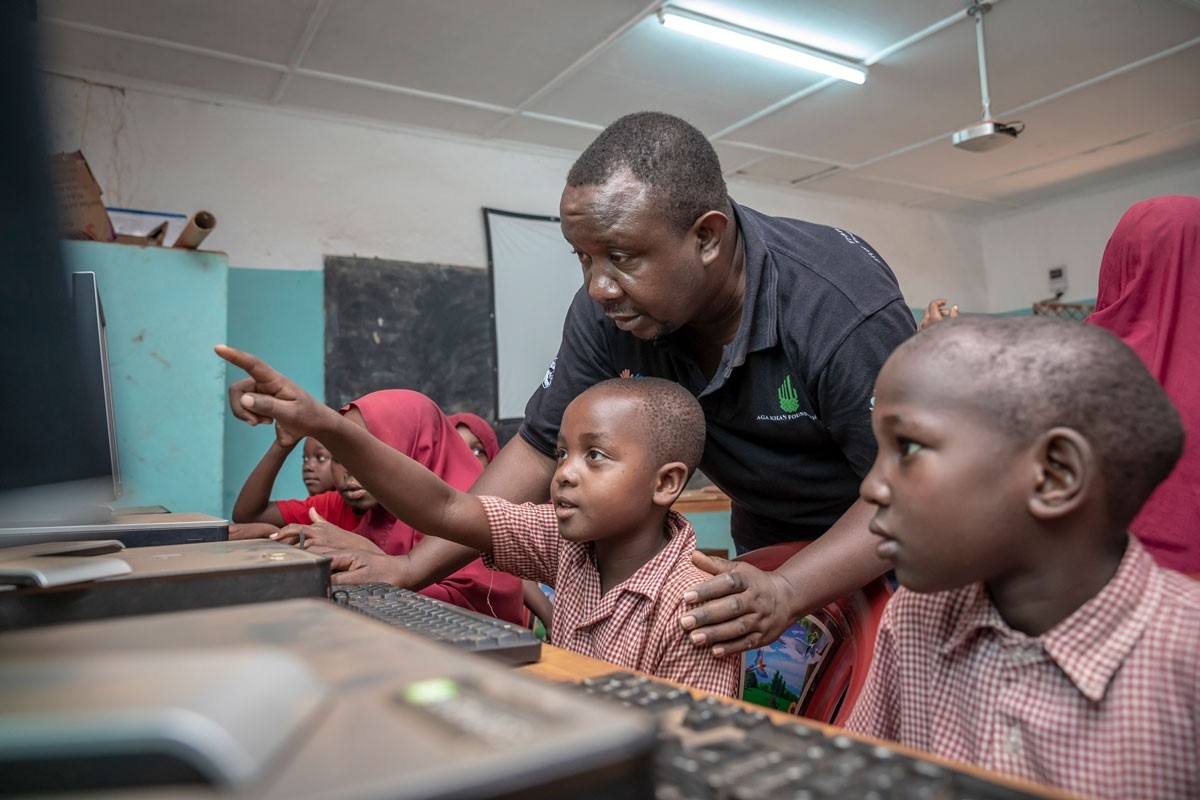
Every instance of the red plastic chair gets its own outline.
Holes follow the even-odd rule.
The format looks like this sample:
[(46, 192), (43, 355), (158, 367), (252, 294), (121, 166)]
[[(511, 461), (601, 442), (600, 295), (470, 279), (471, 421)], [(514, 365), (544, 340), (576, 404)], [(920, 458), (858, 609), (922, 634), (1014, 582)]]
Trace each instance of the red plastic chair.
[[(827, 605), (824, 610), (828, 618), (834, 621), (838, 629), (834, 634), (834, 646), (806, 698), (792, 711), (800, 716), (835, 725), (844, 725), (865, 682), (884, 608), (893, 591), (886, 578), (880, 576), (853, 593)], [(807, 541), (773, 545), (746, 553), (734, 559), (771, 572), (805, 546)], [(746, 653), (746, 669), (753, 669), (757, 651), (751, 650)]]

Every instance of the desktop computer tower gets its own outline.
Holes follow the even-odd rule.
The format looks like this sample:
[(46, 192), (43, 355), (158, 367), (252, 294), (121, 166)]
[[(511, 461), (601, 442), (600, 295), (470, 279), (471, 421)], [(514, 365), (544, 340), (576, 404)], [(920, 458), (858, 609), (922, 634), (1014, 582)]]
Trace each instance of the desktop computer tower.
[(35, 572), (44, 572), (70, 560), (87, 568), (89, 560), (100, 560), (121, 568), (122, 573), (94, 580), (47, 586), (19, 586), (0, 594), (0, 631), (80, 621), (297, 598), (327, 598), (330, 580), (330, 558), (272, 540), (244, 540), (129, 548), (80, 558), (72, 555), (36, 555), (36, 549), (65, 550), (63, 542), (22, 547), (30, 556), (22, 561), (0, 561), (0, 574), (26, 564)]
[(547, 798), (647, 800), (654, 797), (653, 764), (657, 728), (651, 716), (602, 703), (579, 692), (520, 675), (500, 665), (377, 622), (326, 601), (302, 599), (53, 626), (0, 633), (0, 765), (6, 790), (17, 794), (114, 792), (149, 799), (169, 796), (208, 800), (263, 798), (373, 800)]

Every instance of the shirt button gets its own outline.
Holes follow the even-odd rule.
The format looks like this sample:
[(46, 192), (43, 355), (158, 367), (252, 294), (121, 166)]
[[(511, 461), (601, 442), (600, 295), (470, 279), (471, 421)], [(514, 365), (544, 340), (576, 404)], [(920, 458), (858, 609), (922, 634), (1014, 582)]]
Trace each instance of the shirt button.
[(1010, 754), (1018, 754), (1021, 750), (1021, 736), (1019, 728), (1014, 725), (1009, 731), (1006, 737), (1004, 745), (1005, 750)]

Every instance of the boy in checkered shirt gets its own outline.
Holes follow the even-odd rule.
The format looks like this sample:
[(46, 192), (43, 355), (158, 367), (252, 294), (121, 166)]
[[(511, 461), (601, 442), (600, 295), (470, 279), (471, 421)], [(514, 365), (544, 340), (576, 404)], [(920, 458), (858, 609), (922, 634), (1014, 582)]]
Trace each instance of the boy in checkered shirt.
[(901, 585), (885, 612), (868, 681), (847, 725), (853, 730), (1090, 796), (1120, 798), (1197, 798), (1200, 790), (1200, 582), (1158, 566), (1126, 528), (1144, 501), (1171, 470), (1183, 449), (1180, 417), (1135, 353), (1114, 336), (1095, 326), (1050, 319), (970, 317), (942, 321), (898, 347), (878, 375), (873, 418), (879, 454), (860, 491), (877, 509), (869, 529), (880, 538), (877, 554), (892, 564)]
[[(218, 354), (250, 373), (233, 413), (253, 423), (273, 420), (297, 435), (314, 435), (393, 514), (418, 530), (478, 549), (489, 566), (556, 588), (552, 627), (556, 646), (722, 695), (738, 694), (742, 670), (740, 656), (714, 657), (708, 649), (695, 648), (677, 622), (687, 609), (682, 594), (710, 576), (690, 563), (696, 540), (690, 522), (671, 508), (699, 462), (705, 439), (704, 415), (696, 399), (679, 384), (656, 378), (614, 379), (597, 384), (578, 396), (566, 409), (558, 439), (558, 463), (550, 485), (551, 503), (517, 505), (496, 497), (480, 497), (453, 489), (426, 468), (381, 443), (351, 421), (319, 403), (255, 357), (220, 345)], [(374, 580), (387, 556), (357, 551), (333, 552), (334, 581), (354, 583)]]

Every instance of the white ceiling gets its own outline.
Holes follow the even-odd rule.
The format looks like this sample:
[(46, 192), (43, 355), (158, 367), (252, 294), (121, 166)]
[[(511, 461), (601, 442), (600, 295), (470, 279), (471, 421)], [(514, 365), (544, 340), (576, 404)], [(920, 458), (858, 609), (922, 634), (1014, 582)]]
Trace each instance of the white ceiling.
[(468, 138), (512, 141), (579, 152), (605, 124), (628, 112), (655, 108), (687, 118), (712, 138), (728, 174), (784, 186), (968, 215), (1001, 213), (1095, 186), (1200, 160), (1200, 0), (998, 0), (984, 19), (992, 118), (1027, 126), (1016, 142), (979, 154), (952, 147), (951, 133), (983, 117), (975, 31), (964, 0), (671, 0), (674, 4), (804, 43), (870, 67), (866, 83), (858, 87), (667, 31), (655, 16), (663, 2), (642, 0), (174, 0), (38, 0), (47, 71), (115, 85), (158, 90), (193, 98), (261, 104), (410, 129), (430, 128)]

